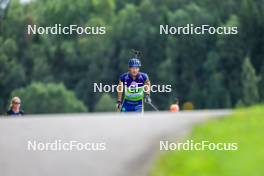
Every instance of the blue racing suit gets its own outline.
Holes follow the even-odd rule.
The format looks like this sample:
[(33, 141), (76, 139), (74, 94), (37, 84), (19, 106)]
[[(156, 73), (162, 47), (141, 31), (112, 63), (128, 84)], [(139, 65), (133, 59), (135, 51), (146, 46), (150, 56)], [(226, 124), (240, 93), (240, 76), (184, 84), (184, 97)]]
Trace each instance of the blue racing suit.
[(143, 112), (144, 110), (144, 102), (143, 104), (144, 96), (144, 86), (145, 82), (149, 80), (148, 75), (145, 73), (139, 72), (134, 80), (128, 71), (127, 73), (122, 74), (119, 79), (123, 84), (124, 88), (124, 94), (123, 103), (121, 107), (121, 112)]

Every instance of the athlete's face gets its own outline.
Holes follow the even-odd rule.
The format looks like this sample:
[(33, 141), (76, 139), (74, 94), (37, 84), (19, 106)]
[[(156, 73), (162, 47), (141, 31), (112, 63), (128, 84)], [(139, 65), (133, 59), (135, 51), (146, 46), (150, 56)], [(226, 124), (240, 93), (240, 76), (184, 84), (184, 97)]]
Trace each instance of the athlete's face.
[(137, 67), (131, 67), (130, 66), (129, 71), (132, 76), (136, 76), (139, 72), (139, 68)]
[(17, 100), (13, 101), (12, 105), (13, 103), (13, 108), (17, 109), (21, 108), (20, 107), (21, 102), (18, 100)]

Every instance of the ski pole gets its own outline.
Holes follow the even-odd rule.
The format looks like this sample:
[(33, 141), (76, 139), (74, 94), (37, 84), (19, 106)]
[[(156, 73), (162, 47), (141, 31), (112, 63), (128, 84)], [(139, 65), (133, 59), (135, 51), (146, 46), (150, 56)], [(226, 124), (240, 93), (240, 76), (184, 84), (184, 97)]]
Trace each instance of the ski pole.
[(150, 104), (154, 110), (159, 111), (157, 107), (150, 102), (147, 104)]

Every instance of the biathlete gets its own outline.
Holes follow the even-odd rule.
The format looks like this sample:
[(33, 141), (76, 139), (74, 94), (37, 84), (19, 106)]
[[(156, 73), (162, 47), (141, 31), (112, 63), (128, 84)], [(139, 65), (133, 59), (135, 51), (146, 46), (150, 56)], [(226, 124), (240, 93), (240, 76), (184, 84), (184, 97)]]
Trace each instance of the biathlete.
[(138, 58), (138, 54), (137, 52), (135, 57), (130, 59), (128, 63), (128, 72), (125, 73), (121, 75), (119, 79), (118, 92), (117, 110), (121, 112), (143, 112), (144, 110), (144, 99), (146, 103), (151, 103), (150, 92), (150, 81), (147, 74), (139, 71), (141, 66), (141, 62)]

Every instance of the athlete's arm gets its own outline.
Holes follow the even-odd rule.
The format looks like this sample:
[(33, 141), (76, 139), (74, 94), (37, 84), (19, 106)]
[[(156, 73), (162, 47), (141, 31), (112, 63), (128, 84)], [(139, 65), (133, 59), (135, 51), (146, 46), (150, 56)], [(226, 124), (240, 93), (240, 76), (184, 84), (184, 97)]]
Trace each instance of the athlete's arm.
[(146, 95), (150, 95), (150, 90), (151, 84), (149, 80), (146, 80), (145, 82), (145, 86), (144, 87)]
[(123, 84), (121, 80), (120, 80), (118, 85), (117, 88), (117, 95), (118, 93), (117, 97), (118, 95), (117, 100), (117, 111), (120, 112), (121, 108), (122, 100), (123, 88)]
[(149, 78), (147, 74), (143, 74), (144, 84), (145, 93), (146, 95), (150, 95), (151, 89), (151, 84)]
[(151, 91), (151, 84), (147, 74), (145, 74), (145, 79), (144, 77), (145, 81), (144, 86), (146, 96), (145, 94), (145, 103), (151, 103), (150, 93)]
[(120, 80), (119, 83), (117, 87), (117, 96), (118, 94), (117, 101), (120, 102), (122, 101), (123, 87), (122, 89), (123, 85), (123, 84)]

